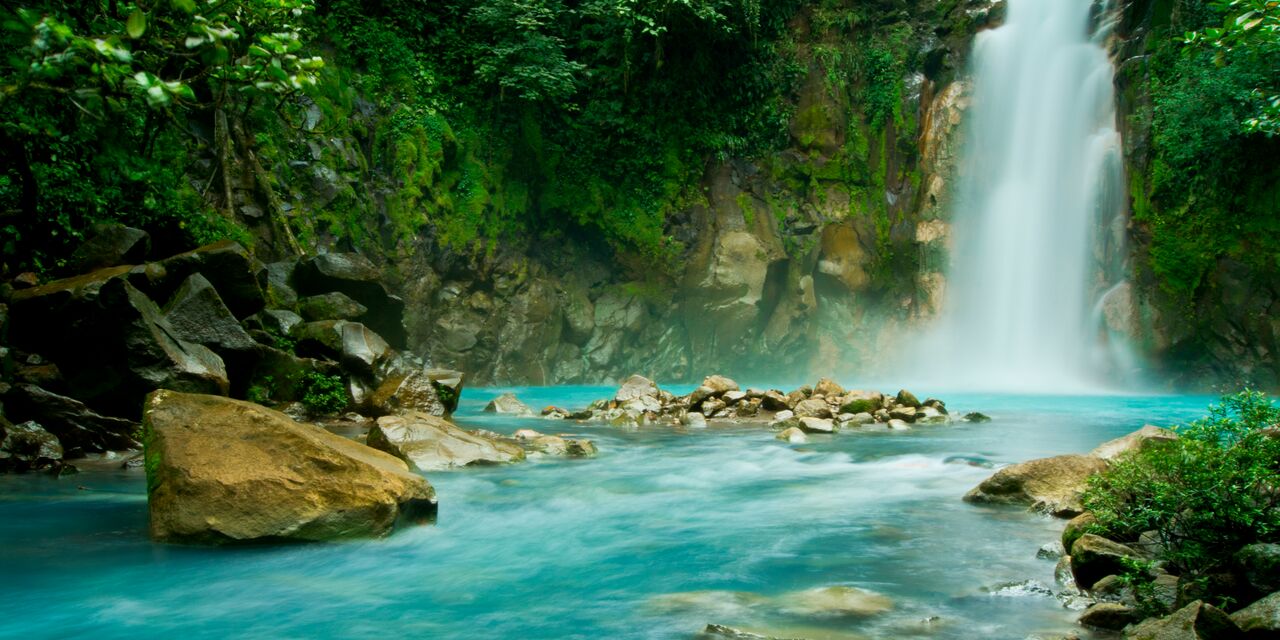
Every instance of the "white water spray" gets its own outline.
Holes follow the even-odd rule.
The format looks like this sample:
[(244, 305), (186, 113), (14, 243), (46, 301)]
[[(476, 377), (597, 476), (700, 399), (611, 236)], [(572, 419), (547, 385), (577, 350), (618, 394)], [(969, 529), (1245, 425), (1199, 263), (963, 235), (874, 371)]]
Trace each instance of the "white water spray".
[(1091, 253), (1094, 229), (1122, 209), (1120, 146), (1114, 107), (1112, 64), (1091, 27), (1091, 0), (1009, 0), (1006, 24), (977, 36), (973, 57), (974, 86), (954, 217), (955, 253), (943, 314), (928, 367), (941, 360), (941, 377), (947, 384), (1010, 390), (1075, 391), (1098, 388), (1102, 382), (1096, 360), (1097, 329), (1091, 311), (1098, 293), (1107, 286)]

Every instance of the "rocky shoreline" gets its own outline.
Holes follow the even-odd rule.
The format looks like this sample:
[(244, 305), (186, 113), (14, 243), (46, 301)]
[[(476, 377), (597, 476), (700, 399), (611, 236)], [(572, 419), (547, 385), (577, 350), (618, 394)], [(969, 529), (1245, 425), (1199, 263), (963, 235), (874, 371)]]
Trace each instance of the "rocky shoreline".
[[(1087, 454), (1070, 454), (1026, 461), (1002, 468), (963, 496), (966, 502), (995, 505), (1025, 505), (1030, 509), (1065, 521), (1060, 539), (1042, 546), (1036, 557), (1055, 561), (1056, 597), (1069, 609), (1082, 610), (1077, 623), (1095, 632), (1116, 634), (1132, 640), (1218, 640), (1280, 637), (1280, 544), (1259, 543), (1244, 547), (1235, 553), (1235, 564), (1226, 574), (1211, 576), (1217, 582), (1233, 585), (1233, 591), (1245, 596), (1227, 611), (1204, 601), (1210, 595), (1201, 582), (1193, 577), (1175, 575), (1161, 558), (1162, 544), (1155, 532), (1142, 532), (1132, 540), (1104, 538), (1093, 514), (1086, 510), (1082, 499), (1091, 479), (1126, 454), (1179, 437), (1174, 431), (1149, 425), (1127, 435), (1104, 443)], [(1136, 586), (1126, 576), (1138, 567), (1149, 577), (1144, 595), (1170, 613), (1153, 615), (1140, 604)], [(1068, 635), (1059, 640), (1070, 640), (1078, 636)]]

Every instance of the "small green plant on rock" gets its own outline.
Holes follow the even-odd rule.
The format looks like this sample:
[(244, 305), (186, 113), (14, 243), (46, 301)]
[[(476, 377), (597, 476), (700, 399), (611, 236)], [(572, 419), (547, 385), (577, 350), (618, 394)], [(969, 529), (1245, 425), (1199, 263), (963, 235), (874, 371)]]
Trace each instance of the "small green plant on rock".
[(304, 381), (304, 393), (302, 401), (309, 411), (319, 414), (330, 415), (341, 413), (349, 404), (348, 396), (342, 376), (338, 375), (328, 375), (318, 372), (309, 372)]

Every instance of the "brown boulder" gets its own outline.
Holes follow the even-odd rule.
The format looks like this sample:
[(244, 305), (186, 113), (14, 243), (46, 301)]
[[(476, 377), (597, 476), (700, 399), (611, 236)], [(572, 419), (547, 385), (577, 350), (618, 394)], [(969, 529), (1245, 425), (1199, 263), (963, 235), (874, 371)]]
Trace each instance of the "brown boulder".
[(500, 464), (523, 460), (525, 456), (523, 448), (517, 444), (505, 440), (480, 436), (464, 430), (442, 418), (421, 412), (411, 411), (397, 415), (380, 417), (366, 439), (369, 446), (399, 458), (421, 471), (434, 471), (473, 465)]
[(1124, 637), (1130, 640), (1236, 640), (1244, 637), (1239, 627), (1220, 609), (1198, 600), (1165, 617), (1149, 619), (1127, 630)]
[(1022, 504), (1058, 517), (1073, 517), (1083, 512), (1081, 498), (1089, 477), (1106, 469), (1106, 462), (1091, 456), (1071, 454), (1028, 461), (1003, 468), (969, 492), (964, 498), (967, 502), (1003, 504)]

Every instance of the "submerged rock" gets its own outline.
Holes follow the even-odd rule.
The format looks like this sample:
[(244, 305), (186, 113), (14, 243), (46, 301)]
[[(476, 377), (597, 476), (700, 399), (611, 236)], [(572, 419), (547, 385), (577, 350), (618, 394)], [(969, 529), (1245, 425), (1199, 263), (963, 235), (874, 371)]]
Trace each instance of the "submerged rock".
[(891, 599), (881, 594), (849, 586), (828, 586), (783, 594), (776, 602), (782, 611), (796, 615), (817, 616), (841, 616), (864, 617), (871, 616), (893, 610), (893, 603)]
[(312, 541), (387, 535), (399, 521), (425, 521), (433, 518), (437, 507), (433, 488), (399, 459), (259, 405), (226, 398), (161, 390), (147, 397), (144, 414), (145, 451), (151, 534), (156, 541), (207, 544), (278, 541)]
[(1107, 464), (1096, 457), (1072, 454), (1033, 460), (1005, 467), (970, 491), (964, 498), (966, 502), (1027, 505), (1036, 510), (1046, 512), (1058, 517), (1073, 517), (1083, 512), (1081, 498), (1089, 477), (1104, 470)]
[(801, 417), (796, 419), (800, 430), (807, 433), (832, 434), (836, 432), (836, 428), (835, 423), (831, 419), (815, 417)]
[(790, 427), (780, 432), (776, 435), (776, 439), (788, 442), (794, 444), (802, 444), (809, 441), (804, 431), (797, 427)]
[(436, 471), (472, 465), (501, 464), (519, 461), (526, 457), (523, 448), (517, 444), (500, 439), (482, 437), (466, 431), (440, 417), (421, 412), (411, 411), (397, 415), (380, 417), (370, 430), (367, 440), (369, 446), (397, 457), (421, 471)]

